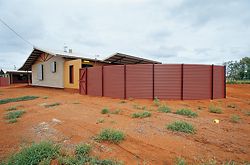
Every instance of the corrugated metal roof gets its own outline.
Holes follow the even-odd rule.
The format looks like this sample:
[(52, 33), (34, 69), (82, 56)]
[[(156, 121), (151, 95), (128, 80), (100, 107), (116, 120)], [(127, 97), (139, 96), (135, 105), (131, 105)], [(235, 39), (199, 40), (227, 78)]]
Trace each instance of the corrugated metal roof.
[(88, 58), (82, 57), (78, 55), (72, 53), (64, 52), (55, 51), (47, 50), (35, 47), (34, 46), (33, 50), (26, 61), (25, 62), (22, 67), (17, 70), (30, 71), (31, 71), (31, 67), (38, 58), (42, 53), (47, 53), (54, 56), (58, 56), (69, 59), (81, 59), (88, 60), (92, 61), (103, 62), (103, 61), (95, 59)]
[(161, 64), (161, 62), (151, 60), (138, 57), (134, 56), (121, 53), (116, 53), (107, 58), (102, 61), (108, 62), (114, 64)]

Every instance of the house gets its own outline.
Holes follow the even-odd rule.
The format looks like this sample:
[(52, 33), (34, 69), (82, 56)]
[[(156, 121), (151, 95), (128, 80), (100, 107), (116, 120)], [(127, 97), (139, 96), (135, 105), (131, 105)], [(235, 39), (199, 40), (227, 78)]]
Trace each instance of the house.
[(5, 77), (5, 73), (1, 68), (0, 73), (0, 77)]
[(6, 77), (10, 78), (9, 79), (10, 84), (25, 83), (31, 83), (31, 78), (32, 76), (31, 71), (21, 71), (13, 70), (9, 70), (7, 71), (6, 72)]
[(116, 53), (109, 57), (104, 60), (100, 60), (82, 57), (76, 55), (71, 52), (58, 52), (46, 50), (34, 47), (33, 51), (31, 53), (28, 58), (23, 65), (19, 70), (26, 71), (32, 71), (32, 86), (38, 86), (60, 88), (79, 89), (79, 72), (80, 68), (108, 65), (127, 64), (131, 64), (160, 63), (158, 62), (149, 60), (137, 57), (119, 53)]

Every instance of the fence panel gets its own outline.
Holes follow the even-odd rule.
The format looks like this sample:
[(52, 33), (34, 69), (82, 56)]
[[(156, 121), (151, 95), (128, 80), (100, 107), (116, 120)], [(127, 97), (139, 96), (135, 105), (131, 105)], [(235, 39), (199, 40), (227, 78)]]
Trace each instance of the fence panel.
[(103, 75), (104, 85), (103, 83), (104, 91), (104, 96), (106, 96), (116, 98), (124, 98), (124, 66), (122, 65), (119, 65), (115, 66), (104, 66)]
[(136, 98), (153, 98), (153, 65), (151, 64), (140, 64), (136, 65), (127, 65), (126, 68), (126, 97), (129, 98), (129, 97)]
[(181, 65), (179, 64), (156, 64), (154, 68), (155, 73), (154, 74), (154, 82), (155, 88), (154, 86), (155, 93), (155, 97), (162, 99), (181, 99), (181, 85), (182, 81), (181, 76)]
[(212, 69), (211, 65), (191, 65), (185, 64), (183, 70), (183, 97), (184, 101), (186, 98), (187, 100), (192, 99), (209, 99), (211, 98), (212, 88)]
[(213, 98), (215, 99), (220, 98), (224, 98), (225, 87), (224, 86), (225, 84), (224, 83), (225, 79), (224, 66), (214, 66), (213, 87)]
[(9, 78), (7, 77), (0, 77), (0, 87), (10, 86), (8, 85), (10, 85)]
[(87, 93), (88, 95), (97, 96), (102, 96), (102, 66), (97, 66), (99, 67), (91, 67), (87, 69)]

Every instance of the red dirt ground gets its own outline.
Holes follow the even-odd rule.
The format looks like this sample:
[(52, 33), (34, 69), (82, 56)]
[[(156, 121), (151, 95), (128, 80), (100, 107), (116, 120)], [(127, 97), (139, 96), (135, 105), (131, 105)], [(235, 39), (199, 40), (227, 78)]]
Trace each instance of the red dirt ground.
[[(41, 96), (34, 100), (10, 103), (0, 105), (0, 114), (1, 118), (0, 125), (0, 160), (5, 158), (12, 153), (17, 151), (24, 144), (30, 143), (33, 141), (38, 142), (42, 140), (52, 140), (62, 144), (67, 148), (72, 148), (75, 144), (82, 143), (91, 143), (93, 147), (92, 155), (100, 156), (102, 158), (114, 158), (122, 161), (126, 164), (173, 164), (177, 157), (183, 157), (188, 163), (198, 164), (215, 160), (220, 164), (229, 160), (233, 160), (241, 163), (246, 161), (250, 162), (250, 116), (246, 115), (246, 112), (250, 112), (250, 85), (227, 85), (227, 99), (209, 100), (176, 101), (160, 100), (171, 108), (173, 112), (180, 108), (188, 108), (198, 113), (198, 118), (189, 118), (172, 113), (163, 113), (157, 112), (157, 107), (153, 105), (152, 100), (126, 100), (126, 103), (121, 103), (119, 99), (105, 98), (85, 96), (56, 89), (22, 86), (15, 86), (0, 89), (0, 99), (31, 95)], [(97, 135), (102, 128), (113, 128), (123, 130), (126, 134), (126, 139), (119, 144), (99, 143), (94, 141), (93, 137)], [(193, 124), (197, 130), (195, 135), (187, 135), (183, 133), (174, 133), (166, 129), (166, 124), (176, 120), (183, 120)], [(7, 108), (16, 105), (21, 109), (26, 110), (26, 113), (19, 119), (17, 123), (11, 124), (7, 123), (4, 117)], [(148, 118), (140, 119), (134, 119), (129, 116), (134, 112), (143, 111), (134, 108), (134, 105), (146, 106), (151, 110), (152, 116)], [(223, 110), (223, 114), (217, 114), (209, 113), (208, 108), (212, 103)], [(111, 114), (109, 115), (100, 113), (104, 107), (108, 107), (111, 111), (117, 109), (122, 110), (121, 114)], [(241, 118), (240, 123), (232, 123), (230, 120), (232, 114), (238, 114)], [(46, 109), (43, 105), (56, 102), (62, 103), (61, 105)], [(217, 124), (213, 123), (213, 119), (219, 119), (221, 123)], [(104, 123), (97, 123), (98, 119), (104, 119)], [(227, 105), (235, 105), (235, 108), (231, 108)], [(43, 96), (48, 96), (47, 100)]]

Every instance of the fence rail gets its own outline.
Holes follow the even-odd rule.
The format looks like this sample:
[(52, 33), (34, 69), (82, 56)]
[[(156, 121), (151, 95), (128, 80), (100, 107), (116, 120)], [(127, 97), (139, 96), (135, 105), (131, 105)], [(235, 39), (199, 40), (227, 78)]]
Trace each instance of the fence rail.
[(148, 98), (173, 99), (181, 100), (200, 99), (214, 99), (226, 97), (225, 84), (225, 66), (209, 65), (174, 64), (139, 64), (137, 65), (122, 65), (102, 66), (80, 69), (80, 83), (79, 92), (84, 95), (101, 96), (106, 96), (114, 98)]

